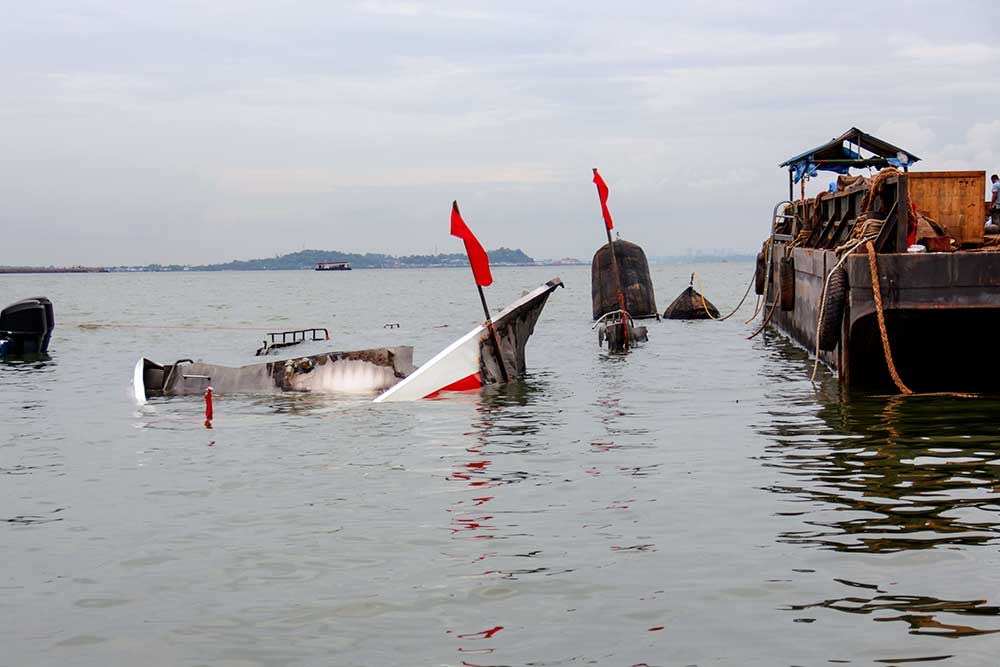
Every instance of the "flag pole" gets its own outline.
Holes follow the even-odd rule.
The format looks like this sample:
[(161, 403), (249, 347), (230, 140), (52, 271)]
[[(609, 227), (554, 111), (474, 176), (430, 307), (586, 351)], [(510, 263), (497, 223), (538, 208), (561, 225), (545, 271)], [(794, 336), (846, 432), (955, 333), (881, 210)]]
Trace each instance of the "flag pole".
[[(498, 336), (495, 330), (482, 286), (478, 284), (478, 280), (474, 280), (476, 283), (486, 319), (486, 325), (496, 352), (497, 357), (503, 382), (507, 384), (510, 381), (503, 357)], [(456, 199), (453, 203), (454, 210), (460, 214)], [(471, 256), (470, 258), (470, 269), (471, 267)]]
[(503, 382), (508, 383), (509, 379), (502, 353), (498, 336), (495, 330), (485, 298), (483, 288), (477, 284), (477, 288), (480, 296), (486, 318), (486, 324), (491, 336), (492, 341), (496, 351)]
[[(625, 302), (621, 284), (621, 281), (610, 229), (605, 223), (605, 225), (614, 276), (615, 276), (617, 296), (622, 315), (623, 349), (628, 350), (629, 344), (629, 340), (627, 320), (628, 315), (625, 306)], [(596, 177), (598, 168), (592, 168)]]

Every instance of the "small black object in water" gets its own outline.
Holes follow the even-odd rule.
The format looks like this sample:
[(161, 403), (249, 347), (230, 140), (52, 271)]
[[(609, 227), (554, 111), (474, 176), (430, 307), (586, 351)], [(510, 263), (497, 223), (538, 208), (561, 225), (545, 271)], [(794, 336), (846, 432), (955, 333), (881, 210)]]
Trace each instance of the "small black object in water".
[(717, 308), (690, 285), (669, 305), (663, 315), (664, 319), (706, 319), (719, 318), (720, 314)]
[(46, 353), (54, 326), (54, 313), (51, 301), (45, 297), (35, 297), (22, 300), (9, 305), (0, 312), (0, 356), (19, 356)]

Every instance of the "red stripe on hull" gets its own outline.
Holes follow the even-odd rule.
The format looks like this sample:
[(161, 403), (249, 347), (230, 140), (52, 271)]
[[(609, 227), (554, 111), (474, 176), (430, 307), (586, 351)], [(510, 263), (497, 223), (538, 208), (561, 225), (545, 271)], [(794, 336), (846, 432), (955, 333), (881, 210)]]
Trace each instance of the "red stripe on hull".
[(426, 399), (431, 399), (436, 397), (443, 392), (456, 392), (474, 390), (481, 388), (482, 384), (480, 376), (477, 372), (470, 375), (433, 392), (423, 397)]

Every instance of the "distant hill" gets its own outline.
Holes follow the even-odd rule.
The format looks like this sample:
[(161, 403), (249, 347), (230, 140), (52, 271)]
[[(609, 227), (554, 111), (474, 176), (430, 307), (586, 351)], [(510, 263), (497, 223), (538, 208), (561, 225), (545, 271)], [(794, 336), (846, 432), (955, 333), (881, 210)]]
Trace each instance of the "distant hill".
[[(464, 253), (397, 256), (378, 253), (357, 254), (337, 251), (309, 249), (270, 258), (231, 261), (224, 263), (201, 265), (169, 265), (151, 264), (143, 266), (115, 267), (111, 270), (124, 271), (175, 271), (190, 270), (207, 271), (240, 270), (250, 271), (314, 269), (319, 262), (350, 262), (352, 268), (416, 268), (458, 266), (468, 266), (468, 259)], [(534, 260), (519, 249), (510, 249), (502, 247), (488, 252), (491, 264), (496, 266), (513, 265), (534, 265)]]

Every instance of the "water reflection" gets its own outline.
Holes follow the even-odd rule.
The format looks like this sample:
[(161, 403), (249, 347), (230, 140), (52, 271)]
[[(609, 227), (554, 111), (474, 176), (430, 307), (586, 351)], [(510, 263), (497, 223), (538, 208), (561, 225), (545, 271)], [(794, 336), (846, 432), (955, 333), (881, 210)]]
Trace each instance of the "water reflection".
[(55, 365), (51, 356), (46, 353), (41, 354), (29, 354), (17, 356), (4, 357), (0, 357), (0, 368), (12, 371), (16, 371), (27, 372), (46, 369)]
[(986, 599), (972, 600), (944, 600), (932, 597), (913, 595), (890, 595), (884, 594), (871, 597), (860, 597), (854, 596), (831, 599), (812, 604), (790, 606), (787, 610), (800, 611), (816, 608), (825, 608), (848, 613), (874, 616), (873, 620), (881, 622), (903, 622), (909, 625), (910, 634), (955, 638), (998, 633), (1000, 628), (992, 629), (975, 628), (969, 625), (938, 621), (935, 615), (946, 614), (977, 617), (1000, 617), (1000, 608), (988, 605)]
[[(766, 489), (783, 497), (790, 505), (778, 515), (786, 518), (786, 528), (777, 536), (780, 542), (845, 553), (886, 555), (943, 549), (965, 551), (1000, 544), (1000, 429), (993, 418), (1000, 406), (996, 400), (941, 397), (855, 397), (851, 400), (802, 392), (800, 399), (773, 406), (759, 432), (771, 439), (762, 457), (763, 465), (781, 472), (776, 481)], [(985, 599), (946, 599), (896, 590), (899, 584), (876, 585), (835, 578), (836, 583), (853, 589), (849, 594), (785, 608), (791, 611), (826, 609), (871, 617), (874, 621), (907, 623), (910, 634), (955, 638), (1000, 633), (1000, 609)], [(810, 622), (816, 619), (798, 618), (797, 622)]]
[(772, 425), (760, 431), (774, 438), (763, 457), (765, 465), (779, 469), (788, 480), (772, 485), (769, 490), (788, 496), (788, 500), (805, 506), (782, 514), (802, 517), (801, 526), (780, 534), (784, 541), (837, 550), (874, 553), (933, 548), (945, 545), (995, 545), (1000, 534), (1000, 459), (998, 429), (987, 416), (1000, 408), (997, 401), (935, 397), (863, 398), (848, 402), (822, 402), (815, 420), (803, 419), (800, 410), (771, 411)]
[[(484, 596), (513, 594), (512, 583), (525, 577), (548, 576), (571, 571), (552, 568), (543, 549), (521, 546), (535, 543), (534, 524), (551, 506), (533, 506), (523, 500), (533, 492), (520, 489), (528, 481), (533, 489), (554, 481), (538, 471), (532, 461), (550, 447), (545, 435), (548, 430), (561, 428), (562, 418), (551, 400), (549, 378), (543, 373), (528, 376), (520, 381), (484, 389), (476, 399), (473, 416), (459, 448), (453, 449), (449, 455), (449, 469), (446, 480), (456, 486), (457, 496), (446, 508), (449, 536), (453, 543), (448, 555), (455, 563), (457, 575), (463, 579), (483, 580), (472, 586)], [(498, 649), (494, 635), (504, 630), (503, 623), (494, 623), (486, 627), (449, 628), (444, 631), (456, 641), (454, 648), (462, 665), (483, 666)]]

